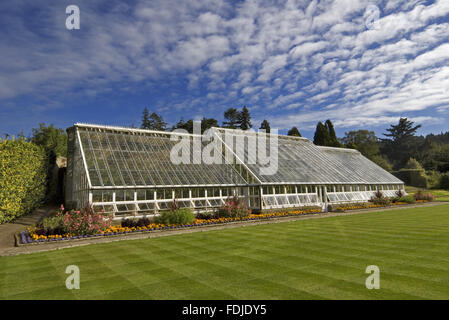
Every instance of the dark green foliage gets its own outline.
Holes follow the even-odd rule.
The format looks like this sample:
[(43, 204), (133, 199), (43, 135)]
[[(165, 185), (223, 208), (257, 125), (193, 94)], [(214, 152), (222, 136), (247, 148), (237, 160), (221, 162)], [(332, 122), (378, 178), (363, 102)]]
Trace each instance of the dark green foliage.
[(228, 108), (224, 113), (224, 118), (226, 119), (223, 123), (223, 127), (225, 128), (236, 129), (239, 124), (240, 113), (237, 109), (233, 108)]
[(149, 111), (146, 107), (143, 112), (142, 123), (141, 125), (141, 129), (164, 131), (166, 130), (167, 123), (163, 120), (162, 116), (159, 115), (154, 112), (149, 115)]
[(33, 128), (31, 142), (43, 148), (47, 155), (48, 156), (60, 156), (67, 157), (67, 135), (64, 130), (59, 128), (55, 128), (53, 124), (51, 124), (47, 127), (44, 123), (40, 123), (38, 128)]
[(329, 134), (329, 141), (327, 146), (336, 147), (343, 147), (341, 143), (339, 142), (337, 136), (336, 138), (336, 133), (333, 124), (329, 118), (325, 123), (325, 126)]
[(301, 137), (301, 133), (299, 131), (297, 127), (294, 127), (288, 131), (287, 135), (290, 136), (294, 136)]
[(56, 160), (58, 156), (67, 157), (67, 134), (63, 129), (55, 128), (53, 124), (47, 126), (43, 123), (39, 123), (39, 128), (33, 128), (32, 133), (31, 142), (41, 147), (44, 151), (48, 160), (47, 167), (48, 168), (47, 175), (46, 189), (47, 189), (45, 201), (48, 203), (60, 203), (62, 195), (57, 192), (55, 184), (57, 181), (57, 177), (53, 176), (58, 172), (53, 170), (56, 164)]
[(409, 195), (408, 196), (404, 196), (397, 198), (396, 202), (404, 202), (410, 204), (412, 204), (416, 202), (415, 198), (413, 197), (415, 196)]
[(417, 169), (402, 169), (398, 171), (393, 171), (392, 174), (396, 176), (399, 179), (403, 181), (406, 185), (413, 186), (421, 188), (427, 188), (428, 186), (428, 178), (423, 170)]
[[(194, 133), (194, 121), (191, 119), (186, 122), (185, 123), (183, 118), (181, 118), (179, 122), (172, 128), (172, 130), (177, 129), (183, 129), (190, 133)], [(213, 127), (219, 127), (218, 122), (216, 119), (212, 118), (207, 118), (203, 117), (200, 124), (201, 128), (201, 133), (203, 133), (207, 130)]]
[(356, 130), (350, 131), (345, 133), (345, 137), (341, 139), (342, 143), (348, 148), (356, 149), (363, 155), (368, 158), (372, 160), (373, 157), (380, 155), (379, 150), (379, 144), (378, 139), (374, 132), (375, 131), (363, 130)]
[(330, 138), (329, 133), (326, 127), (322, 122), (318, 122), (315, 133), (313, 142), (315, 145), (324, 146), (328, 146), (330, 142)]
[(375, 155), (370, 158), (369, 159), (385, 170), (391, 172), (392, 170), (392, 166), (387, 159), (383, 156), (379, 154), (377, 155)]
[(207, 118), (203, 117), (201, 121), (201, 133), (203, 133), (207, 130), (213, 127), (219, 127), (218, 122), (216, 119), (212, 118)]
[(263, 120), (263, 122), (261, 124), (260, 129), (264, 129), (266, 133), (270, 133), (271, 132), (271, 128), (269, 122), (267, 120)]
[(343, 147), (343, 145), (339, 142), (335, 132), (334, 127), (331, 121), (332, 120), (327, 119), (324, 125), (322, 122), (318, 122), (316, 129), (313, 141), (315, 145), (333, 147)]
[(249, 111), (246, 106), (244, 106), (239, 114), (238, 119), (239, 128), (242, 130), (247, 130), (253, 127), (252, 126), (250, 119), (251, 117)]
[(150, 121), (149, 116), (149, 112), (147, 107), (145, 107), (143, 111), (142, 118), (141, 130), (142, 129), (151, 129)]
[(223, 123), (222, 127), (225, 128), (236, 129), (247, 130), (253, 127), (250, 120), (251, 118), (248, 108), (245, 105), (240, 112), (235, 108), (230, 108), (225, 111), (224, 114), (225, 121), (223, 121)]
[(446, 174), (442, 174), (440, 178), (439, 187), (443, 189), (449, 190), (449, 173), (444, 173)]
[(449, 172), (449, 144), (441, 145), (431, 143), (428, 147), (423, 149), (420, 153), (420, 157), (423, 167), (427, 170), (436, 170), (442, 172)]
[(417, 153), (420, 146), (418, 142), (420, 140), (415, 135), (416, 132), (422, 125), (414, 125), (414, 122), (410, 121), (406, 118), (400, 118), (398, 125), (392, 125), (387, 129), (388, 133), (384, 133), (384, 135), (389, 138), (381, 139), (381, 152), (387, 156), (390, 161), (394, 164), (394, 169), (402, 168), (411, 156)]
[(414, 158), (410, 158), (407, 162), (405, 166), (404, 165), (404, 169), (409, 169), (424, 170), (420, 163), (415, 159)]
[(186, 122), (185, 123), (184, 118), (181, 118), (179, 122), (177, 123), (173, 129), (183, 129), (190, 133), (193, 133), (193, 120), (191, 119)]

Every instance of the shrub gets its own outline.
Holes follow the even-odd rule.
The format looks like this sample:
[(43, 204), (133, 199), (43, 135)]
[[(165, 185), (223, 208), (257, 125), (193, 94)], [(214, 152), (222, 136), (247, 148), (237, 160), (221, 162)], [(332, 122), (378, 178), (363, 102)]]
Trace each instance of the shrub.
[(156, 218), (156, 222), (159, 223), (166, 225), (176, 224), (180, 224), (181, 225), (193, 223), (195, 219), (194, 213), (193, 213), (192, 209), (188, 208), (182, 208), (182, 209), (163, 211), (160, 213), (159, 217)]
[(10, 221), (24, 214), (28, 213), (40, 205), (45, 197), (47, 172), (47, 159), (44, 151), (39, 147), (22, 139), (16, 140), (0, 140), (0, 224)]
[(235, 197), (230, 198), (223, 207), (219, 209), (218, 214), (219, 217), (245, 217), (250, 215), (251, 214), (251, 210), (246, 207), (245, 203), (237, 196), (233, 196)]
[(404, 196), (404, 192), (400, 189), (395, 192), (395, 193), (398, 198), (402, 198)]
[(370, 199), (370, 203), (371, 202), (378, 205), (389, 205), (391, 202), (391, 200), (387, 197), (379, 190), (377, 190), (373, 197)]
[(209, 212), (211, 211), (207, 212), (197, 213), (196, 216), (197, 219), (205, 220), (214, 219), (218, 217), (218, 214), (215, 212)]
[(112, 219), (94, 211), (91, 205), (87, 204), (83, 209), (76, 211), (72, 210), (67, 212), (63, 215), (63, 225), (66, 232), (71, 234), (80, 235), (98, 234), (105, 230), (111, 226)]
[(122, 227), (130, 227), (128, 228), (137, 227), (143, 227), (148, 225), (151, 224), (151, 220), (150, 219), (146, 217), (143, 217), (138, 219), (134, 219), (128, 218), (129, 219), (124, 218), (122, 219), (121, 224)]
[(429, 193), (423, 193), (422, 190), (418, 190), (415, 194), (414, 197), (416, 201), (422, 200), (427, 201), (434, 201), (435, 198), (433, 194)]
[(441, 188), (441, 180), (444, 174), (434, 170), (429, 170), (431, 171), (427, 171), (426, 174), (428, 178), (428, 188), (432, 189), (436, 189)]
[(441, 175), (439, 183), (439, 187), (443, 189), (449, 190), (449, 172), (448, 172)]
[(411, 195), (407, 195), (409, 196), (403, 196), (398, 198), (397, 201), (398, 202), (404, 202), (410, 204), (412, 204), (416, 202), (414, 197)]

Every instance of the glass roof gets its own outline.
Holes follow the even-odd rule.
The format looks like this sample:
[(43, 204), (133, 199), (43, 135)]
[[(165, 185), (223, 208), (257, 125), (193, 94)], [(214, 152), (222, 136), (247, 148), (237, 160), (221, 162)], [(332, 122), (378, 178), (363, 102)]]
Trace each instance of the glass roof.
[[(246, 181), (242, 178), (232, 164), (215, 164), (211, 165), (203, 164), (173, 164), (170, 158), (170, 150), (179, 142), (170, 140), (170, 136), (161, 134), (156, 135), (91, 128), (80, 127), (79, 131), (82, 148), (84, 152), (87, 167), (92, 186), (96, 187), (127, 186), (169, 186), (202, 185), (245, 185)], [(191, 150), (190, 154), (194, 157), (202, 157)]]
[[(276, 152), (270, 151), (270, 144), (273, 140), (267, 139), (265, 149), (270, 163), (261, 164), (257, 152), (259, 148), (256, 143), (248, 143), (255, 136), (255, 132), (214, 128), (214, 135), (222, 139), (222, 145), (231, 151), (234, 164), (225, 162), (224, 155), (220, 154), (223, 164), (206, 164), (201, 161), (201, 154), (193, 153), (193, 144), (190, 143), (191, 160), (189, 164), (174, 164), (170, 158), (171, 151), (178, 142), (170, 139), (171, 133), (144, 130), (76, 124), (88, 172), (92, 187), (133, 187), (176, 186), (246, 185), (250, 181), (257, 184), (299, 184), (303, 183), (316, 184), (390, 184), (403, 183), (401, 181), (354, 150), (341, 148), (316, 147), (309, 139), (276, 135), (266, 135), (277, 139), (277, 157), (276, 170), (271, 174), (264, 173), (262, 169), (272, 165)], [(192, 140), (195, 135), (183, 135)], [(203, 147), (211, 142), (202, 142)]]
[[(266, 146), (267, 159), (272, 162), (274, 158), (270, 156), (270, 144), (274, 140), (268, 137), (277, 138), (277, 171), (272, 174), (263, 174), (260, 169), (270, 165), (261, 165), (257, 155), (257, 145), (249, 142), (248, 138), (240, 148), (244, 150), (244, 157), (239, 157), (250, 171), (263, 184), (288, 183), (309, 183), (330, 184), (334, 183), (343, 184), (394, 184), (403, 182), (362, 155), (357, 150), (342, 148), (332, 148), (316, 146), (309, 140), (305, 138), (293, 137), (278, 135), (267, 135)], [(254, 132), (224, 129), (215, 129), (223, 135), (230, 134), (233, 138), (233, 150), (235, 154), (239, 155), (238, 136), (255, 136)], [(232, 140), (223, 138), (224, 142)]]

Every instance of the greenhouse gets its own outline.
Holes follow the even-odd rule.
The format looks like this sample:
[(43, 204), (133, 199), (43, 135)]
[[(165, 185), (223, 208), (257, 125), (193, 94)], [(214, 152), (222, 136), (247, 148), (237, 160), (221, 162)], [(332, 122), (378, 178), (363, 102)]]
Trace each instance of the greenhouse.
[(68, 129), (68, 158), (66, 175), (65, 202), (67, 208), (79, 208), (90, 202), (97, 211), (103, 210), (115, 217), (151, 215), (170, 208), (170, 204), (175, 200), (179, 207), (190, 207), (197, 212), (222, 207), (231, 196), (239, 196), (253, 211), (311, 206), (319, 206), (326, 210), (329, 203), (343, 203), (366, 202), (380, 189), (387, 196), (394, 196), (397, 190), (404, 190), (403, 182), (363, 156), (357, 150), (316, 146), (306, 138), (295, 137), (249, 131), (213, 128), (203, 135), (178, 132), (165, 132), (130, 128), (83, 124), (76, 124)]

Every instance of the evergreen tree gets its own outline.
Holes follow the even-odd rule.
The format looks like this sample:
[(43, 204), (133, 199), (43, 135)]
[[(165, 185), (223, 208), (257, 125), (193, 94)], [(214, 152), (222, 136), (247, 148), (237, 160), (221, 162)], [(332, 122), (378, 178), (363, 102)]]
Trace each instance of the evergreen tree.
[(174, 127), (174, 129), (183, 129), (190, 133), (193, 133), (193, 120), (189, 120), (186, 122), (185, 122), (183, 117), (182, 116), (180, 120)]
[(213, 127), (219, 127), (218, 122), (216, 119), (212, 118), (207, 118), (203, 117), (201, 121), (201, 130), (203, 134), (206, 130), (207, 130)]
[(263, 120), (263, 122), (261, 124), (260, 129), (264, 129), (265, 131), (265, 133), (269, 133), (271, 132), (271, 128), (269, 122), (267, 120)]
[(389, 129), (385, 129), (389, 132), (383, 135), (390, 138), (381, 139), (381, 152), (387, 156), (389, 160), (393, 162), (395, 169), (402, 168), (411, 157), (417, 153), (420, 147), (419, 138), (415, 136), (416, 131), (422, 126), (420, 125), (414, 125), (414, 123), (406, 118), (400, 118), (398, 125), (391, 125)]
[(223, 128), (225, 128), (236, 129), (239, 123), (240, 113), (237, 109), (233, 108), (228, 108), (224, 113), (224, 118), (227, 120), (223, 122)]
[(288, 131), (287, 135), (290, 136), (295, 136), (300, 137), (302, 136), (297, 127), (293, 126), (295, 127), (293, 127)]
[(324, 146), (328, 146), (331, 140), (330, 137), (329, 132), (327, 128), (322, 122), (318, 122), (315, 133), (313, 142), (315, 145)]
[(245, 130), (252, 128), (252, 125), (250, 119), (251, 118), (250, 115), (249, 111), (246, 106), (244, 106), (238, 116), (238, 124), (240, 129)]
[(327, 121), (326, 119), (325, 125), (329, 134), (329, 141), (327, 142), (327, 146), (336, 147), (342, 147), (342, 144), (339, 142), (337, 136), (336, 138), (336, 133), (333, 124), (329, 118)]
[(160, 116), (154, 112), (149, 116), (149, 127), (148, 129), (161, 131), (165, 131), (166, 129), (167, 123), (163, 120), (162, 116)]
[(142, 120), (141, 129), (151, 129), (150, 125), (149, 112), (147, 107), (145, 107), (143, 111)]

